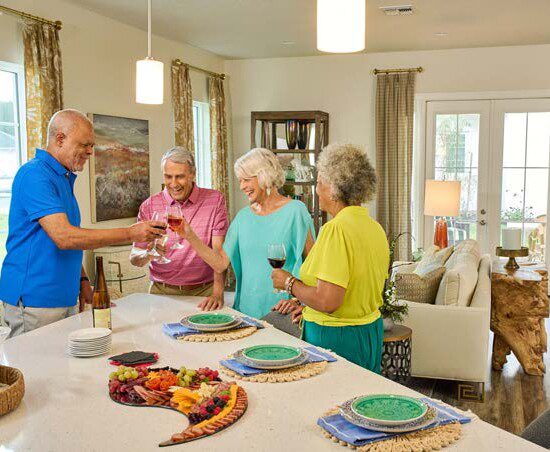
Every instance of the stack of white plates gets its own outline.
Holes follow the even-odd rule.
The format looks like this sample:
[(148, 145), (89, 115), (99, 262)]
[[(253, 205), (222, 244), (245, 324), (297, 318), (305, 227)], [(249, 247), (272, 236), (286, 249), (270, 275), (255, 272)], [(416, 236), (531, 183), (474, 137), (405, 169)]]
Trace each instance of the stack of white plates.
[(111, 350), (111, 343), (112, 339), (111, 330), (106, 328), (85, 328), (70, 333), (68, 337), (68, 353), (73, 356), (78, 357), (91, 357), (105, 354)]

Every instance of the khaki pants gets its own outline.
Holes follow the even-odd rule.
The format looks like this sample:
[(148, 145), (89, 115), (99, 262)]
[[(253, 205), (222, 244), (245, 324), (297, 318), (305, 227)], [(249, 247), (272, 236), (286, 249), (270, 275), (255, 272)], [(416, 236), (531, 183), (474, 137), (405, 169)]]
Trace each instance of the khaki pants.
[(165, 286), (164, 284), (156, 282), (152, 282), (149, 291), (150, 294), (164, 295), (179, 296), (202, 296), (206, 297), (212, 295), (213, 289), (213, 283), (206, 283), (198, 287), (191, 289), (180, 288), (173, 286)]
[(38, 328), (74, 315), (78, 313), (78, 305), (70, 307), (52, 308), (42, 308), (24, 307), (20, 300), (16, 306), (3, 302), (4, 312), (4, 321), (11, 330), (10, 338), (33, 330)]

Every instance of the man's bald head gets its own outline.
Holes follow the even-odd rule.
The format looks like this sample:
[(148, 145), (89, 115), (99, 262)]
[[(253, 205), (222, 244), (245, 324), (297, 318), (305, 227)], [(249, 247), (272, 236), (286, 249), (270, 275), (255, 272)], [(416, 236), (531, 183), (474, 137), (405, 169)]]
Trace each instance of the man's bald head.
[(71, 171), (82, 171), (86, 162), (93, 153), (94, 141), (94, 135), (92, 123), (84, 114), (77, 110), (71, 109), (65, 109), (55, 113), (50, 120), (48, 127), (47, 151), (51, 154), (64, 166)]
[(60, 132), (67, 136), (71, 133), (74, 128), (81, 125), (92, 128), (92, 124), (89, 118), (81, 112), (75, 109), (66, 109), (56, 112), (50, 119), (48, 126), (48, 138), (47, 145), (49, 146), (54, 143), (57, 135)]

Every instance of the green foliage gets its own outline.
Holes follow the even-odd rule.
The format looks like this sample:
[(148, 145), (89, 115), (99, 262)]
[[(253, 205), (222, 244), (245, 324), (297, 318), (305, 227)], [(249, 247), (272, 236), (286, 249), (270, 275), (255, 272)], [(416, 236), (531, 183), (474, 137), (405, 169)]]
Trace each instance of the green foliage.
[(380, 308), (381, 315), (385, 318), (389, 318), (398, 323), (403, 321), (408, 314), (408, 305), (404, 304), (398, 304), (397, 302), (396, 289), (394, 283), (391, 279), (391, 274), (393, 266), (395, 249), (400, 238), (410, 233), (401, 233), (389, 240), (390, 262), (388, 272), (390, 276), (385, 283), (383, 294), (383, 304)]

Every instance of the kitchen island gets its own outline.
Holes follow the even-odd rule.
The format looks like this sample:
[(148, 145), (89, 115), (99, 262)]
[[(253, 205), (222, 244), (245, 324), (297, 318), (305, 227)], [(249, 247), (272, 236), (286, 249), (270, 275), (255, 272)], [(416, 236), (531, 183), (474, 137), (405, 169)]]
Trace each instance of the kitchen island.
[[(157, 444), (188, 425), (186, 417), (174, 411), (121, 406), (110, 399), (107, 386), (108, 376), (115, 368), (108, 363), (107, 357), (133, 350), (159, 353), (159, 366), (187, 367), (194, 368), (207, 366), (218, 370), (218, 361), (240, 348), (262, 344), (283, 344), (301, 346), (303, 342), (270, 326), (238, 341), (197, 343), (173, 340), (162, 332), (162, 323), (177, 322), (185, 315), (197, 312), (198, 297), (166, 297), (144, 294), (134, 294), (118, 300), (112, 311), (113, 347), (111, 354), (90, 358), (75, 358), (67, 355), (67, 336), (71, 331), (92, 326), (91, 312), (86, 312), (6, 341), (0, 348), (0, 363), (19, 368), (25, 376), (26, 393), (21, 405), (13, 412), (0, 418), (0, 452), (41, 451), (159, 451)], [(173, 446), (169, 451), (185, 450), (256, 451), (345, 451), (350, 450), (326, 440), (316, 423), (317, 418), (327, 410), (354, 396), (372, 393), (394, 393), (419, 397), (418, 393), (339, 358), (337, 362), (328, 364), (326, 371), (320, 375), (300, 381), (275, 384), (239, 382), (248, 392), (249, 406), (243, 417), (229, 428), (210, 437), (186, 444)], [(526, 451), (543, 449), (516, 436), (480, 420), (476, 419), (463, 427), (463, 437), (445, 451)], [(228, 308), (223, 308), (225, 312), (236, 313)]]

